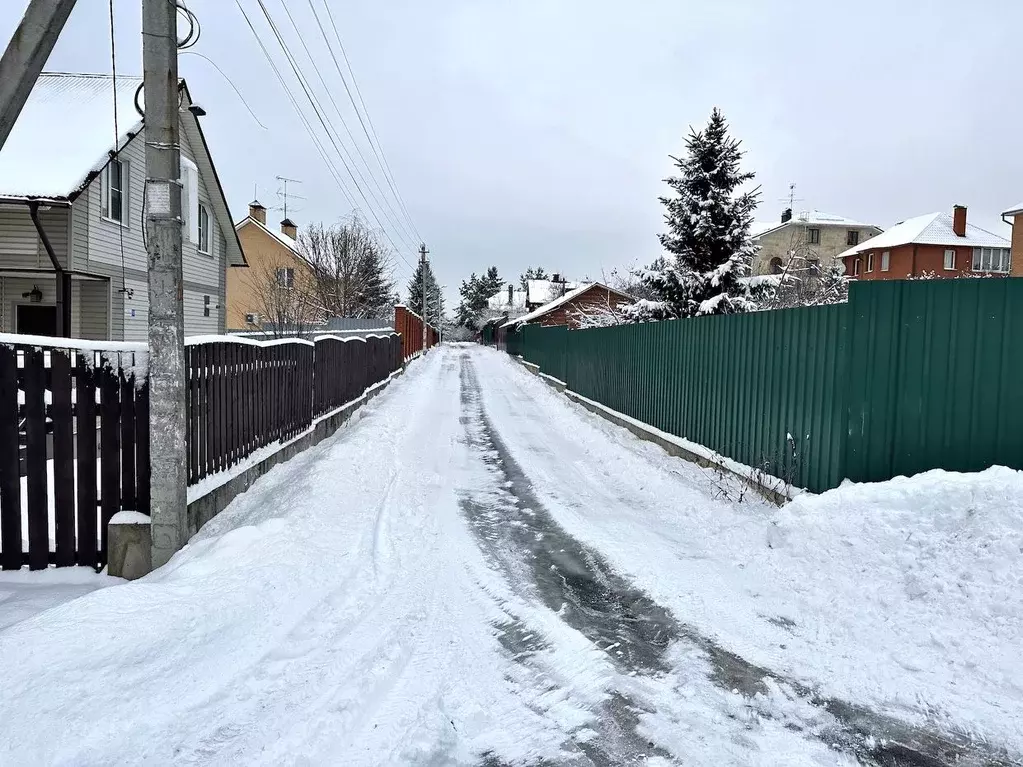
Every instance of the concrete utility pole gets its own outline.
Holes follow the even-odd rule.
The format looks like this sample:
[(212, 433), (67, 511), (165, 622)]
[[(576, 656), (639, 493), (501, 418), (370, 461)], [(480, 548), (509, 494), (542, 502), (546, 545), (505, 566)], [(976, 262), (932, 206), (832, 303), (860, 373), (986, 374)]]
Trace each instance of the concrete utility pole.
[(145, 99), (146, 221), (148, 238), (151, 501), (152, 567), (160, 567), (187, 542), (186, 418), (182, 254), (182, 191), (180, 179), (179, 94), (176, 5), (166, 0), (143, 0), (143, 60)]
[(12, 37), (0, 61), (0, 149), (2, 149), (44, 66), (77, 0), (31, 0), (22, 20)]
[(421, 306), (423, 326), (422, 335), (422, 348), (424, 355), (427, 350), (428, 333), (427, 304), (427, 269), (428, 263), (427, 258), (428, 250), (423, 242), (420, 247), (422, 282), (422, 306)]

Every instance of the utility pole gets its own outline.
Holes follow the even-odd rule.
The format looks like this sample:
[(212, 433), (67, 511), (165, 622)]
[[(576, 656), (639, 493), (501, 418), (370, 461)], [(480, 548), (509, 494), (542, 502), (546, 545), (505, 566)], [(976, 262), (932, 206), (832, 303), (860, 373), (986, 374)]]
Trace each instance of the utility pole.
[(180, 179), (179, 92), (176, 4), (164, 0), (143, 0), (143, 60), (145, 101), (146, 219), (148, 238), (151, 503), (152, 565), (156, 569), (187, 543), (186, 417), (182, 255), (182, 191)]
[(15, 31), (0, 61), (0, 150), (4, 145), (42, 70), (77, 0), (31, 0), (21, 22)]
[(422, 288), (422, 323), (423, 327), (422, 332), (422, 347), (424, 355), (427, 350), (428, 331), (427, 327), (428, 323), (427, 316), (427, 270), (428, 266), (427, 255), (429, 252), (426, 247), (425, 243), (421, 243), (420, 250), (420, 256)]

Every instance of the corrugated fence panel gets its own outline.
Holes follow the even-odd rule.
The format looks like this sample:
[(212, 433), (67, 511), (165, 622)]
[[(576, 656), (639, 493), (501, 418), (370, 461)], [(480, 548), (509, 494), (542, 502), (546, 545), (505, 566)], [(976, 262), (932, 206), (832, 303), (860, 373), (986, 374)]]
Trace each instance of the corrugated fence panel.
[(996, 463), (1023, 469), (1023, 284), (1020, 279), (885, 281), (853, 284), (848, 304), (575, 331), (527, 326), (509, 339), (508, 347), (582, 395), (625, 414), (814, 491), (835, 487), (846, 477), (859, 481), (878, 481), (935, 468), (973, 472)]

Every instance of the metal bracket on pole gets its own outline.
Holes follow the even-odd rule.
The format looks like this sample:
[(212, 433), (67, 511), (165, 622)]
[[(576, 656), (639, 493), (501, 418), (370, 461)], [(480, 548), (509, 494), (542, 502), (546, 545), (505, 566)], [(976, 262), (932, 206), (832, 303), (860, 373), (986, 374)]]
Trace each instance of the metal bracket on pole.
[(0, 61), (0, 149), (2, 149), (26, 102), (77, 0), (31, 0), (22, 20), (12, 37)]

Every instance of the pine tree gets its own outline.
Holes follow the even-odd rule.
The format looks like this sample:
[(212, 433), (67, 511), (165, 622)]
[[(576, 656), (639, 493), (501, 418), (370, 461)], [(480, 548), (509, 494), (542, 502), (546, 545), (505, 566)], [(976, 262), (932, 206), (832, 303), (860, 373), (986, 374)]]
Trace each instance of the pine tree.
[(496, 266), (490, 266), (481, 278), (473, 272), (468, 280), (463, 280), (459, 290), (461, 299), (456, 314), (458, 324), (474, 331), (478, 329), (481, 317), (486, 311), (489, 299), (503, 288), (504, 282), (500, 276)]
[(748, 236), (760, 190), (738, 194), (738, 188), (755, 177), (752, 172), (742, 172), (739, 167), (743, 153), (739, 142), (728, 135), (727, 124), (720, 111), (715, 107), (705, 131), (691, 130), (686, 142), (686, 155), (682, 158), (672, 157), (681, 175), (665, 179), (676, 196), (659, 198), (667, 210), (665, 218), (669, 231), (659, 236), (666, 253), (639, 274), (644, 284), (652, 290), (658, 299), (638, 302), (629, 314), (636, 321), (667, 319), (705, 314), (724, 314), (748, 311), (755, 308), (746, 280), (756, 249)]
[[(429, 325), (437, 326), (443, 316), (443, 297), (429, 262), (418, 262), (417, 268), (408, 285), (409, 298), (408, 303), (408, 308), (426, 319)], [(426, 273), (426, 280), (427, 312), (423, 313), (423, 271), (425, 267)]]

